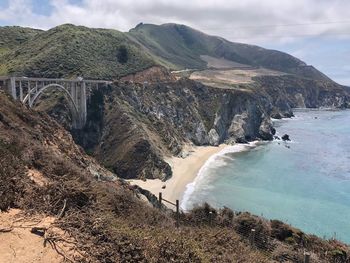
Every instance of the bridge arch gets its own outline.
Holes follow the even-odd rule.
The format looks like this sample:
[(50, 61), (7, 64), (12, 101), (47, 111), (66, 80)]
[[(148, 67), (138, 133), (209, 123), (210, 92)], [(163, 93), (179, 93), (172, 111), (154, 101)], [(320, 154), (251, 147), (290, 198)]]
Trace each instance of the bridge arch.
[(25, 104), (28, 102), (29, 107), (31, 108), (33, 107), (35, 102), (45, 90), (52, 88), (57, 88), (63, 91), (65, 96), (68, 101), (68, 104), (72, 114), (73, 122), (73, 126), (76, 126), (78, 122), (79, 123), (80, 119), (80, 116), (78, 108), (75, 101), (68, 90), (63, 86), (59, 84), (53, 83), (51, 83), (37, 90), (36, 88), (31, 89), (29, 93), (25, 96), (22, 102)]
[(112, 82), (108, 80), (84, 80), (83, 78), (73, 79), (64, 79), (20, 77), (0, 77), (0, 81), (3, 81), (7, 87), (8, 91), (12, 96), (14, 100), (18, 100), (30, 107), (32, 107), (37, 99), (46, 89), (51, 88), (61, 89), (65, 97), (68, 101), (68, 105), (72, 114), (73, 128), (76, 129), (82, 129), (86, 123), (87, 117), (87, 105), (88, 91), (97, 88), (101, 85), (105, 86), (111, 84)]

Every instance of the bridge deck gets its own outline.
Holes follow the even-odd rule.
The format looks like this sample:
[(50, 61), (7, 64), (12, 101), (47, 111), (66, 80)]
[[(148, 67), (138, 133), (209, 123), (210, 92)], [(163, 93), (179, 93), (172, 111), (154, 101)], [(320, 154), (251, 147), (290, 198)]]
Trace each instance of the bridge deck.
[(42, 78), (22, 77), (0, 76), (0, 90), (3, 89), (12, 95), (15, 100), (19, 100), (24, 104), (28, 105), (30, 108), (34, 106), (37, 98), (47, 89), (51, 88), (60, 89), (68, 100), (68, 104), (72, 113), (73, 128), (80, 129), (85, 125), (87, 116), (87, 100), (90, 95), (88, 91), (97, 88), (111, 84), (113, 81), (105, 80), (91, 80), (80, 78), (71, 79), (55, 78)]
[[(77, 83), (82, 82), (96, 84), (111, 84), (112, 82), (113, 81), (105, 80), (95, 80), (81, 79), (83, 80), (75, 79), (66, 79), (48, 78), (40, 78), (22, 77), (12, 77), (16, 79), (16, 81), (28, 81), (53, 82), (62, 82)], [(12, 78), (8, 76), (0, 76), (0, 81), (4, 81), (9, 80)]]

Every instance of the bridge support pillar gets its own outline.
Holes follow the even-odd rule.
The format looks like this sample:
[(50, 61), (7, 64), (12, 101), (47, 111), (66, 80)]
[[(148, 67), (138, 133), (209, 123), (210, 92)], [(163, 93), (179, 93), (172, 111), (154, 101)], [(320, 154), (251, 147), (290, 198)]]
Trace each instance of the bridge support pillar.
[(19, 82), (20, 97), (20, 101), (23, 101), (23, 92), (22, 81)]
[(13, 99), (17, 100), (15, 99), (17, 99), (16, 86), (16, 82), (14, 77), (11, 77), (10, 80), (11, 96), (12, 94)]
[(85, 124), (87, 119), (87, 104), (86, 87), (86, 83), (84, 82), (82, 83), (81, 92), (81, 108), (80, 110), (81, 116), (82, 128)]
[(32, 104), (31, 99), (31, 88), (29, 80), (28, 82), (28, 86), (27, 93), (28, 99), (28, 103), (31, 107)]
[(70, 93), (73, 100), (78, 110), (78, 115), (76, 116), (73, 115), (73, 128), (76, 129), (82, 129), (86, 123), (87, 117), (87, 100), (86, 83), (82, 81), (83, 82), (73, 83), (70, 88)]
[(83, 80), (81, 77), (76, 80), (53, 79), (43, 78), (11, 77), (5, 77), (3, 81), (8, 89), (8, 93), (16, 100), (20, 100), (22, 103), (27, 104), (30, 108), (34, 106), (36, 100), (46, 89), (54, 87), (62, 90), (68, 101), (72, 114), (72, 125), (74, 129), (81, 129), (85, 126), (87, 119), (87, 98), (89, 94), (88, 89), (93, 89), (95, 84), (97, 89), (99, 84), (107, 85), (111, 83), (110, 81), (90, 80)]

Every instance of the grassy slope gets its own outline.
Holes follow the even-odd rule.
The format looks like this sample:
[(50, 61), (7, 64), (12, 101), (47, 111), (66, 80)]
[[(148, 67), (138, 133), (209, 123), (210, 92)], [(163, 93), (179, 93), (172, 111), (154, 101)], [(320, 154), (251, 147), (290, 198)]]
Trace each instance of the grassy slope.
[[(1, 57), (5, 54), (19, 46), (21, 44), (32, 38), (36, 35), (42, 31), (40, 30), (15, 26), (6, 26), (4, 27), (0, 27), (0, 61), (2, 60)], [(1, 62), (0, 64), (0, 75), (5, 75), (7, 72), (6, 68)]]
[(155, 25), (149, 24), (141, 24), (127, 33), (136, 39), (156, 56), (173, 64), (175, 69), (193, 68), (202, 69), (206, 67), (206, 63), (200, 59), (200, 55), (207, 55), (215, 57), (222, 58), (244, 64), (250, 65), (255, 67), (260, 66), (281, 71), (283, 72), (297, 74), (306, 77), (312, 78), (327, 79), (324, 75), (295, 57), (279, 51), (265, 49), (257, 46), (230, 42), (220, 37), (210, 36), (186, 26), (174, 24)]
[(11, 49), (12, 49), (23, 43), (29, 39), (30, 39), (42, 31), (40, 30), (30, 28), (26, 28), (15, 26), (6, 26), (4, 27), (0, 27), (0, 55)]
[[(200, 69), (206, 68), (207, 63), (201, 59), (199, 55), (206, 55), (218, 58), (224, 58), (228, 60), (256, 67), (260, 66), (310, 78), (325, 79), (329, 80), (326, 76), (296, 58), (284, 53), (255, 46), (230, 42), (222, 38), (207, 35), (184, 25), (170, 24), (158, 25), (141, 24), (127, 33), (123, 33), (116, 30), (100, 29), (94, 29), (66, 24), (54, 28), (47, 31), (41, 31), (17, 27), (0, 27), (0, 35), (2, 39), (0, 43), (0, 74), (7, 74), (33, 76), (60, 77), (74, 77), (82, 74), (85, 78), (112, 79), (142, 70), (156, 64), (173, 69), (195, 68)], [(126, 63), (120, 63), (117, 58), (121, 46), (126, 46), (128, 54), (128, 59)]]
[[(5, 68), (8, 74), (32, 76), (61, 77), (74, 77), (81, 74), (84, 78), (111, 79), (142, 70), (155, 64), (151, 57), (146, 55), (137, 48), (135, 44), (128, 39), (124, 34), (116, 30), (98, 29), (94, 29), (66, 24), (54, 28), (40, 33), (29, 39), (11, 51), (7, 53), (0, 58), (0, 67)], [(128, 59), (126, 63), (119, 62), (117, 57), (121, 46), (127, 47)]]

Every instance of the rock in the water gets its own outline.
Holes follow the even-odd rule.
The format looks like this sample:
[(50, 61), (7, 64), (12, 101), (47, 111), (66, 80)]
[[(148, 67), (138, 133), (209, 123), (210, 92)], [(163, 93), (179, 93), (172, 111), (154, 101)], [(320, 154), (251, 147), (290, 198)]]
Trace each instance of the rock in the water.
[(285, 141), (290, 141), (290, 138), (288, 134), (286, 134), (282, 136), (282, 140)]
[(271, 131), (272, 135), (275, 135), (276, 133), (276, 129), (272, 127), (271, 126)]
[(280, 137), (275, 135), (274, 138), (276, 140), (281, 140), (281, 138)]

